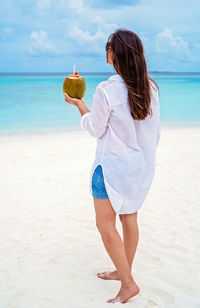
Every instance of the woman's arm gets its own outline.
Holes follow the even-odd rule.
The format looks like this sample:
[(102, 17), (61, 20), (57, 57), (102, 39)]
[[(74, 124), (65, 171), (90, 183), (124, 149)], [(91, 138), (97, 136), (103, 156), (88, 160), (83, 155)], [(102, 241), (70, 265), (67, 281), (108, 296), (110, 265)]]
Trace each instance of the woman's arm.
[(78, 108), (81, 115), (82, 116), (87, 113), (91, 111), (87, 108), (87, 107), (83, 100), (80, 100), (77, 105)]
[(81, 116), (80, 124), (82, 128), (86, 129), (91, 136), (98, 138), (102, 137), (106, 130), (107, 125), (110, 115), (111, 111), (103, 89), (101, 87), (97, 86), (95, 94), (93, 96), (93, 101), (91, 109), (91, 113), (85, 104), (83, 100), (76, 99), (69, 97), (65, 92), (65, 101), (66, 101), (77, 106), (82, 117)]
[(102, 87), (97, 86), (95, 94), (93, 96), (93, 102), (91, 108), (91, 112), (88, 112), (83, 115), (80, 121), (81, 126), (88, 131), (89, 134), (97, 138), (101, 138), (104, 134), (106, 130), (111, 112), (106, 96)]

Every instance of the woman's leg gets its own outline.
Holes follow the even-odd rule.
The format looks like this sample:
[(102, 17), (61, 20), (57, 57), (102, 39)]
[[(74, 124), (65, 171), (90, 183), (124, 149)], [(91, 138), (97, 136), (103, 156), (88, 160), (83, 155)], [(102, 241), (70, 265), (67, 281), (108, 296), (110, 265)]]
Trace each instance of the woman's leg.
[[(123, 232), (123, 242), (127, 259), (127, 260), (129, 264), (131, 270), (132, 269), (132, 265), (136, 251), (139, 239), (139, 230), (137, 220), (137, 212), (136, 212), (132, 214), (120, 214), (119, 217), (122, 224)], [(114, 270), (116, 271), (99, 273), (96, 275), (100, 278), (108, 280), (120, 280), (117, 270)]]
[(130, 269), (132, 269), (132, 265), (136, 252), (139, 240), (139, 230), (137, 220), (137, 212), (136, 212), (132, 214), (125, 214), (121, 216), (121, 219), (123, 231), (123, 239), (124, 247), (126, 252), (126, 256), (130, 267)]
[(101, 236), (104, 245), (116, 268), (121, 282), (121, 288), (117, 295), (114, 299), (109, 300), (108, 302), (112, 302), (119, 299), (124, 302), (125, 302), (131, 297), (139, 293), (139, 288), (135, 282), (132, 276), (129, 264), (126, 257), (126, 254), (122, 240), (115, 226), (116, 218), (116, 214), (111, 204), (109, 199), (98, 199), (94, 198), (94, 203), (96, 215), (96, 224)]

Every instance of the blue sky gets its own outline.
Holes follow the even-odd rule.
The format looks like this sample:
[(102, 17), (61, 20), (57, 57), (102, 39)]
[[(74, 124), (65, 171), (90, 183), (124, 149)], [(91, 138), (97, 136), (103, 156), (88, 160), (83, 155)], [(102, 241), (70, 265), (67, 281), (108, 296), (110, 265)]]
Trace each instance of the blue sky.
[(77, 67), (83, 63), (82, 72), (112, 72), (111, 66), (106, 63), (104, 47), (109, 34), (119, 28), (129, 29), (137, 33), (143, 41), (147, 63), (148, 71), (199, 72), (200, 70), (200, 0), (165, 0), (101, 0), (97, 1), (92, 0), (1, 0), (0, 23), (0, 72), (71, 72), (74, 63)]

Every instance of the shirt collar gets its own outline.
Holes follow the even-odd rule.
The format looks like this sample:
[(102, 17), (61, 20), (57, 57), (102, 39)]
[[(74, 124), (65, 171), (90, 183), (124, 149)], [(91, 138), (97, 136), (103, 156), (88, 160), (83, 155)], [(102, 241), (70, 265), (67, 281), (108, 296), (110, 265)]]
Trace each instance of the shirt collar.
[(113, 75), (108, 79), (111, 80), (123, 80), (119, 74), (115, 74)]

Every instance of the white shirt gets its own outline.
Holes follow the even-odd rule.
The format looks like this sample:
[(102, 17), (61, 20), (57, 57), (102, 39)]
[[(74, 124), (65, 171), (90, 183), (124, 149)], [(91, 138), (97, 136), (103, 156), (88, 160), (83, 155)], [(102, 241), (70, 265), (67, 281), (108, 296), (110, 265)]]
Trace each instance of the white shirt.
[(89, 134), (97, 139), (97, 144), (95, 158), (90, 173), (90, 193), (92, 196), (92, 178), (95, 168), (100, 164), (102, 167), (105, 185), (110, 201), (114, 210), (118, 214), (129, 214), (137, 211), (142, 205), (150, 188), (153, 178), (155, 170), (155, 164), (156, 150), (160, 137), (160, 111), (158, 91), (153, 88), (151, 83), (152, 96), (151, 103), (153, 115), (141, 121), (134, 120), (130, 112), (128, 101), (128, 93), (126, 85), (120, 75), (117, 74), (112, 76), (106, 81), (101, 82), (96, 88), (96, 92), (93, 96), (93, 101), (91, 111), (84, 114), (81, 118), (80, 123), (81, 127), (87, 130)]

